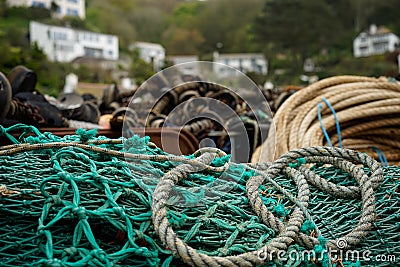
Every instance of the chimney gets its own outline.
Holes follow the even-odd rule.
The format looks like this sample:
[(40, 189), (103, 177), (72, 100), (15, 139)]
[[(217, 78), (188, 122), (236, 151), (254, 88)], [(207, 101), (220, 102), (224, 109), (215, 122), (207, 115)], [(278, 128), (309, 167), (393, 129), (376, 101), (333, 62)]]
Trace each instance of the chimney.
[(370, 27), (369, 31), (370, 35), (373, 35), (377, 33), (377, 26), (375, 24), (371, 24)]

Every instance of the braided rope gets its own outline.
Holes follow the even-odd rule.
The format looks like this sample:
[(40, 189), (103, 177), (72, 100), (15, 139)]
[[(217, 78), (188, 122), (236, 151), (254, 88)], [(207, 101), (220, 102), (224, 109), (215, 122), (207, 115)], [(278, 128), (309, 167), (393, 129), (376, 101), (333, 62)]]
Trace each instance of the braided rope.
[[(348, 234), (335, 240), (328, 240), (328, 246), (336, 249), (338, 240), (345, 240), (349, 247), (357, 244), (363, 240), (371, 229), (375, 218), (375, 201), (373, 188), (378, 187), (383, 179), (383, 171), (379, 164), (372, 158), (364, 154), (351, 150), (332, 147), (310, 147), (291, 151), (277, 159), (265, 173), (268, 176), (273, 175), (298, 159), (303, 158), (308, 162), (330, 163), (339, 168), (350, 173), (357, 180), (363, 203), (361, 217), (357, 226)], [(258, 189), (263, 182), (265, 177), (251, 177), (247, 183), (247, 195), (254, 210), (259, 217), (263, 219), (264, 223), (270, 226), (276, 231), (281, 231), (285, 225), (269, 211), (261, 199), (259, 195)], [(359, 194), (355, 187), (347, 187), (337, 186), (321, 178), (317, 175), (311, 175), (311, 171), (301, 167), (298, 169), (302, 171), (310, 182), (327, 193), (332, 193), (337, 196), (346, 197), (354, 197)], [(299, 238), (300, 243), (309, 247), (313, 247), (319, 243), (318, 239), (300, 233)], [(366, 176), (363, 170), (347, 160), (364, 164), (371, 170), (371, 177)]]
[[(398, 128), (400, 111), (398, 105), (400, 101), (400, 83), (383, 77), (378, 79), (369, 77), (349, 76), (336, 76), (319, 81), (300, 90), (287, 99), (275, 114), (274, 119), (276, 126), (276, 133), (271, 129), (265, 142), (257, 149), (252, 158), (252, 162), (267, 161), (270, 154), (275, 159), (290, 150), (301, 147), (322, 146), (328, 144), (327, 137), (331, 137), (332, 145), (337, 145), (341, 135), (345, 147), (367, 152), (371, 155), (375, 155), (370, 148), (375, 147), (379, 148), (384, 154), (391, 153), (389, 161), (396, 164), (400, 159), (400, 153), (396, 152), (399, 145), (398, 135), (391, 134), (390, 128)], [(385, 138), (381, 139), (375, 134), (370, 133), (370, 130), (374, 131), (377, 129), (382, 130)], [(321, 104), (325, 100), (331, 104), (335, 114), (331, 114), (331, 109)], [(338, 124), (343, 135), (335, 134)], [(320, 106), (321, 118), (317, 114)]]
[[(180, 256), (184, 262), (192, 266), (254, 266), (264, 263), (263, 258), (259, 255), (264, 253), (272, 255), (280, 250), (286, 250), (291, 243), (295, 240), (304, 219), (304, 215), (300, 208), (295, 209), (285, 227), (281, 228), (277, 237), (271, 240), (265, 248), (258, 250), (234, 256), (222, 257), (214, 257), (198, 252), (180, 239), (169, 224), (167, 217), (167, 210), (166, 203), (173, 186), (186, 177), (187, 172), (193, 171), (193, 166), (189, 165), (180, 165), (166, 174), (159, 182), (153, 194), (153, 202), (152, 207), (153, 213), (152, 220), (162, 242), (176, 254)], [(298, 201), (302, 206), (307, 206), (309, 190), (304, 176), (292, 168), (287, 174), (291, 176), (295, 181), (299, 190)], [(208, 153), (201, 156), (204, 157), (204, 161), (210, 161), (214, 155)], [(261, 213), (260, 216), (268, 215), (270, 213)], [(271, 259), (271, 257), (265, 257), (265, 261)], [(199, 160), (203, 161), (203, 158), (199, 158)]]

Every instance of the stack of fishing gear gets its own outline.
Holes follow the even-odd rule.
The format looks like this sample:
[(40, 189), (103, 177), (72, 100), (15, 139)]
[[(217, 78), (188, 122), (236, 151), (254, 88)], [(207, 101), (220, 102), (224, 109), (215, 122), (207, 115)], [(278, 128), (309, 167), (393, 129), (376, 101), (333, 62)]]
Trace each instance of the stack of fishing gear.
[[(180, 127), (194, 134), (197, 139), (201, 140), (208, 137), (212, 138), (217, 147), (229, 152), (235, 148), (231, 146), (231, 141), (228, 135), (229, 131), (234, 131), (244, 125), (246, 132), (240, 134), (247, 134), (250, 142), (250, 155), (262, 142), (262, 137), (260, 131), (260, 123), (269, 126), (272, 119), (268, 111), (263, 112), (265, 107), (264, 106), (256, 107), (254, 111), (240, 96), (240, 94), (221, 85), (213, 83), (195, 81), (191, 81), (186, 83), (181, 83), (176, 87), (169, 86), (160, 89), (161, 94), (151, 106), (149, 111), (145, 109), (139, 111), (136, 107), (137, 103), (132, 103), (125, 109), (126, 115), (120, 119), (129, 125), (136, 126), (138, 122), (146, 127)], [(221, 106), (225, 106), (231, 111), (230, 114), (223, 114), (224, 110), (221, 111)], [(210, 132), (217, 132), (221, 135), (210, 137)], [(152, 91), (144, 87), (143, 91)], [(243, 162), (247, 162), (251, 159), (247, 158)], [(263, 103), (262, 99), (257, 101)], [(160, 94), (158, 90), (156, 94)]]
[(382, 77), (378, 78), (355, 76), (336, 76), (319, 81), (300, 90), (287, 99), (278, 110), (274, 117), (276, 129), (271, 128), (267, 140), (256, 151), (253, 155), (252, 162), (266, 161), (269, 155), (275, 159), (290, 150), (301, 147), (326, 145), (344, 147), (365, 152), (383, 162), (398, 163), (400, 159), (400, 137), (399, 133), (400, 119), (400, 83), (394, 79)]
[(41, 127), (73, 127), (81, 122), (88, 128), (93, 127), (99, 128), (98, 122), (100, 117), (100, 114), (95, 97), (89, 94), (81, 95), (74, 93), (61, 94), (58, 99), (42, 94), (36, 89), (37, 77), (35, 72), (21, 65), (13, 68), (7, 77), (0, 71), (0, 123), (4, 125), (12, 125), (18, 123), (27, 123)]
[[(238, 164), (229, 161), (229, 156), (216, 148), (204, 148), (189, 156), (173, 156), (165, 153), (144, 138), (135, 136), (113, 140), (102, 136), (96, 137), (96, 131), (79, 129), (75, 135), (59, 137), (49, 133), (41, 133), (34, 127), (20, 124), (7, 128), (0, 126), (0, 138), (9, 138), (15, 145), (0, 147), (0, 266), (261, 266), (358, 266), (362, 265), (387, 266), (395, 264), (392, 259), (400, 256), (397, 247), (400, 242), (399, 220), (400, 194), (400, 168), (396, 166), (385, 167), (364, 153), (333, 147), (307, 147), (287, 152), (272, 163)], [(376, 255), (391, 256), (391, 261), (376, 261)], [(353, 251), (368, 251), (368, 258), (358, 256)], [(13, 137), (12, 131), (23, 132), (19, 138)], [(345, 257), (340, 252), (353, 252)]]

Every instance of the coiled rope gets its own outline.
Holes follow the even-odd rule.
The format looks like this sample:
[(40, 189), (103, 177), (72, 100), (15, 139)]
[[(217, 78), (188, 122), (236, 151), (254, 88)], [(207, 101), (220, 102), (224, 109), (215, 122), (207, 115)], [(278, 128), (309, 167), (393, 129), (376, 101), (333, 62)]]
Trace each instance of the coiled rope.
[[(251, 162), (264, 161), (268, 155), (274, 154), (275, 159), (290, 150), (302, 147), (328, 145), (329, 141), (333, 146), (340, 146), (366, 152), (378, 159), (379, 155), (374, 148), (378, 148), (386, 157), (389, 162), (396, 163), (400, 160), (400, 138), (398, 134), (400, 123), (400, 83), (392, 79), (355, 76), (336, 76), (319, 81), (293, 94), (278, 110), (274, 117), (274, 121), (276, 125), (276, 151), (274, 144), (275, 133), (270, 131), (268, 139), (256, 150)], [(326, 128), (326, 134), (330, 140), (323, 134)], [(321, 116), (318, 120), (319, 111)]]

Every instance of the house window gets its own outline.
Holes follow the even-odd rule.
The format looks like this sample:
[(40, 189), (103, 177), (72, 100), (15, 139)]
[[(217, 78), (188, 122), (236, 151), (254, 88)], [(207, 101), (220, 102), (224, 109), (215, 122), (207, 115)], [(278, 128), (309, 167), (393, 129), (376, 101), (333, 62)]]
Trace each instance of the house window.
[(35, 7), (45, 8), (45, 3), (37, 1), (32, 1), (32, 6)]
[(63, 52), (73, 52), (73, 47), (68, 45), (57, 45), (55, 46), (56, 50)]
[(69, 8), (67, 8), (67, 15), (74, 16), (78, 16), (78, 10)]
[(103, 56), (103, 50), (101, 49), (86, 47), (84, 47), (84, 50), (85, 56), (99, 58)]
[(108, 55), (112, 57), (114, 54), (112, 50), (109, 50), (108, 53)]
[(36, 1), (32, 1), (32, 6), (37, 7), (45, 8), (47, 6), (42, 2)]
[(78, 3), (78, 0), (68, 0), (68, 2), (73, 3)]
[(375, 52), (380, 53), (382, 53), (388, 50), (389, 47), (387, 42), (378, 42), (380, 43), (375, 43), (374, 42), (373, 47), (375, 51)]
[(57, 31), (53, 32), (53, 40), (67, 40), (67, 34), (62, 32), (55, 32)]
[(109, 39), (107, 40), (108, 44), (113, 44), (113, 38), (111, 36), (107, 38)]

